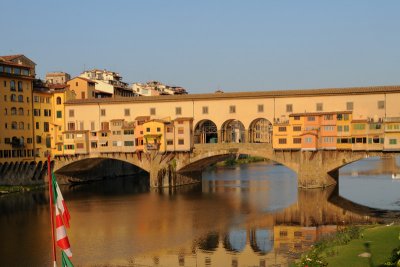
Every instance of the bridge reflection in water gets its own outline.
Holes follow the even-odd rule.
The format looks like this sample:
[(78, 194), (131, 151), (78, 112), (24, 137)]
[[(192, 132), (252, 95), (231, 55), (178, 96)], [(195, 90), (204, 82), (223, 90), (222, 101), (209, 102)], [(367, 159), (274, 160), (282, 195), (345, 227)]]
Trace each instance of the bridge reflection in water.
[[(249, 165), (204, 173), (202, 185), (186, 187), (150, 190), (147, 183), (137, 183), (138, 177), (112, 180), (72, 187), (61, 187), (73, 218), (72, 225), (68, 234), (74, 250), (74, 263), (78, 266), (110, 265), (131, 266), (269, 266), (277, 263), (285, 266), (291, 257), (302, 251), (323, 234), (331, 232), (344, 225), (380, 222), (385, 219), (400, 218), (399, 214), (368, 208), (349, 201), (339, 196), (337, 188), (330, 187), (325, 190), (297, 190), (295, 173), (282, 166), (263, 163), (257, 163)], [(29, 192), (25, 194), (8, 196), (0, 199), (0, 233), (6, 246), (0, 253), (4, 266), (45, 266), (50, 260), (49, 245), (47, 196), (45, 192)], [(33, 239), (36, 246), (31, 246)]]

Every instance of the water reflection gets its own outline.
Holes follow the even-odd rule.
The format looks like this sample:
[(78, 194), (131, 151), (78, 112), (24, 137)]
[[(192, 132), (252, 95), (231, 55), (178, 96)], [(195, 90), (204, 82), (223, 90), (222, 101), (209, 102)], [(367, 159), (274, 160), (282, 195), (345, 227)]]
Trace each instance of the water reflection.
[[(61, 187), (72, 215), (71, 228), (68, 233), (74, 253), (73, 262), (78, 266), (268, 266), (274, 264), (287, 265), (290, 260), (322, 236), (348, 224), (379, 222), (384, 218), (393, 218), (395, 214), (372, 209), (352, 202), (340, 196), (337, 187), (326, 190), (298, 190), (296, 178), (292, 172), (282, 166), (260, 163), (229, 169), (204, 172), (202, 185), (177, 188), (173, 190), (149, 190), (147, 179), (128, 178), (70, 187)], [(47, 266), (51, 257), (48, 217), (47, 196), (46, 192), (29, 192), (0, 198), (0, 233), (6, 246), (1, 246), (0, 253), (4, 266)]]

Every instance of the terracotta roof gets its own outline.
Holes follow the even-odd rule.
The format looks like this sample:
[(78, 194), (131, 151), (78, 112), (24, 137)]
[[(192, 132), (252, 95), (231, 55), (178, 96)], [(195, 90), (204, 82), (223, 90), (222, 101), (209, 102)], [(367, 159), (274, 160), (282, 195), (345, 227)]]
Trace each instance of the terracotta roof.
[(69, 87), (69, 85), (65, 84), (47, 84), (47, 86), (51, 89), (64, 89)]
[(298, 116), (314, 116), (323, 115), (340, 114), (350, 114), (353, 112), (351, 111), (333, 111), (331, 112), (312, 112), (306, 113), (308, 112), (302, 113), (293, 113), (289, 115), (289, 117)]
[(134, 119), (137, 121), (146, 121), (150, 119), (150, 116), (139, 116)]
[(179, 117), (174, 120), (175, 121), (184, 121), (193, 120), (193, 118), (191, 117)]
[(0, 58), (6, 60), (6, 61), (10, 61), (20, 57), (24, 55), (22, 54), (15, 54), (17, 55), (12, 55), (0, 56)]
[(78, 76), (76, 77), (75, 77), (68, 81), (69, 82), (73, 80), (78, 78), (79, 79), (85, 80), (86, 81), (90, 83), (98, 83), (94, 81), (83, 77)]
[(362, 87), (340, 88), (315, 89), (301, 90), (264, 91), (242, 92), (215, 94), (212, 93), (202, 94), (172, 95), (151, 96), (143, 97), (125, 97), (110, 99), (97, 99), (73, 100), (66, 103), (69, 104), (82, 104), (80, 103), (91, 104), (103, 103), (105, 102), (110, 104), (140, 102), (168, 102), (183, 101), (204, 100), (237, 99), (235, 98), (248, 99), (271, 98), (296, 97), (307, 97), (324, 96), (347, 95), (383, 94), (394, 93), (400, 93), (400, 85), (394, 86), (384, 86)]

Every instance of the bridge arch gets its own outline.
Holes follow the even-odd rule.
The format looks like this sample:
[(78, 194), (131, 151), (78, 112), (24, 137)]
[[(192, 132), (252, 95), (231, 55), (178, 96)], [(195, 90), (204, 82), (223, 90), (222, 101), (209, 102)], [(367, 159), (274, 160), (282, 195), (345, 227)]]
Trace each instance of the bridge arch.
[(245, 143), (246, 141), (246, 130), (243, 123), (241, 121), (234, 119), (229, 119), (223, 123), (220, 129), (221, 129), (221, 142), (226, 143)]
[(264, 118), (257, 118), (252, 121), (249, 125), (248, 130), (248, 142), (253, 143), (272, 143), (272, 124), (268, 119)]
[(196, 125), (194, 129), (194, 136), (193, 136), (195, 145), (196, 144), (215, 143), (219, 142), (218, 141), (218, 132), (216, 124), (211, 120), (205, 119), (200, 121), (196, 124)]

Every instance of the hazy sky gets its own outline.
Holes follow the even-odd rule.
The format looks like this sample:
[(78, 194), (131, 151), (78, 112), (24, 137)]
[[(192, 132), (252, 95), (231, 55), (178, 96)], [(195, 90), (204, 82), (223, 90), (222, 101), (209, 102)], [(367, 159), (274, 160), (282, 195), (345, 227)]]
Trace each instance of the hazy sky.
[(200, 0), (196, 1), (152, 0), (107, 0), (48, 0), (2, 1), (0, 8), (0, 55), (23, 53), (37, 63), (37, 73), (42, 79), (48, 71), (65, 71), (76, 77), (83, 69), (98, 68), (119, 72), (126, 82), (144, 82), (150, 80), (158, 80), (167, 84), (184, 86), (192, 93), (212, 92), (219, 88), (225, 91), (247, 91), (400, 84), (400, 1), (337, 0), (333, 1), (317, 0), (313, 1), (255, 0)]

